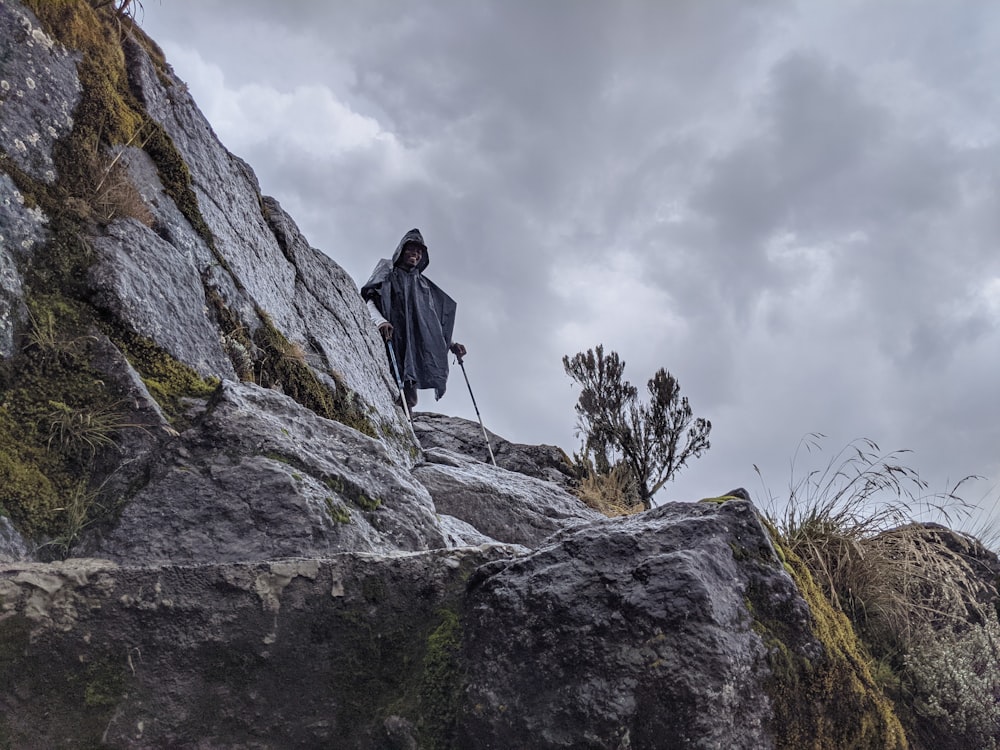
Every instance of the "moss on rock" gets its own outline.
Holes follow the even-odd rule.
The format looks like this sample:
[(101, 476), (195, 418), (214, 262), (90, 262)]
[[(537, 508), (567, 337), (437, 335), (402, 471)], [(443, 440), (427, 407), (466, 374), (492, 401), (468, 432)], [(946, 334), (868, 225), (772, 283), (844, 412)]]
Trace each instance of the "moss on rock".
[(909, 745), (900, 721), (872, 674), (869, 657), (846, 615), (835, 609), (817, 585), (802, 560), (788, 550), (780, 550), (786, 567), (810, 609), (809, 630), (823, 648), (823, 653), (812, 659), (795, 646), (795, 630), (800, 626), (789, 613), (775, 612), (770, 604), (763, 602), (764, 592), (755, 592), (751, 597), (754, 628), (766, 644), (771, 672), (767, 687), (773, 706), (772, 728), (778, 750), (840, 750), (845, 747), (860, 750), (905, 750)]
[(118, 329), (107, 331), (109, 336), (116, 344), (139, 374), (147, 388), (172, 424), (179, 428), (186, 426), (186, 398), (206, 399), (214, 393), (220, 382), (217, 378), (203, 378), (194, 369), (173, 357), (154, 342), (131, 331)]
[(306, 361), (301, 347), (289, 341), (276, 327), (268, 314), (259, 310), (261, 324), (253, 334), (253, 342), (258, 353), (257, 364), (258, 385), (279, 389), (303, 406), (326, 418), (341, 422), (373, 438), (378, 438), (378, 433), (362, 406), (335, 372), (331, 375), (337, 387), (333, 389), (321, 382)]
[(434, 750), (451, 747), (461, 695), (461, 674), (459, 657), (462, 641), (462, 631), (458, 615), (453, 611), (444, 608), (439, 611), (440, 623), (428, 636), (423, 663), (423, 671), (420, 688), (420, 720), (418, 727), (422, 746)]

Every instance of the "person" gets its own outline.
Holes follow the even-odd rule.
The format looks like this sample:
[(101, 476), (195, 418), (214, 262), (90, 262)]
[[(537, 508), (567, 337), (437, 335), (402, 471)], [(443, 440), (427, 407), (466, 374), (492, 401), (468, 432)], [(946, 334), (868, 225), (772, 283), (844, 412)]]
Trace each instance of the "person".
[(461, 358), (467, 353), (466, 346), (452, 342), (457, 303), (423, 274), (429, 263), (428, 249), (418, 228), (407, 231), (396, 248), (391, 259), (381, 259), (361, 291), (372, 320), (387, 343), (393, 349), (408, 408), (412, 410), (418, 400), (417, 389), (434, 389), (436, 399), (440, 399), (445, 392), (448, 373), (448, 351)]

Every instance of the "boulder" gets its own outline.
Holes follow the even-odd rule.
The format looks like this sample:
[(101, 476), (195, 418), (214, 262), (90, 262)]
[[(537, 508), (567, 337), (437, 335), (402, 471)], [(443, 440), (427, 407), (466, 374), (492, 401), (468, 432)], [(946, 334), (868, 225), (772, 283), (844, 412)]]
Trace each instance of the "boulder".
[(255, 748), (368, 748), (449, 746), (440, 740), (453, 724), (458, 676), (457, 647), (463, 633), (458, 618), (467, 578), (478, 566), (509, 553), (504, 547), (386, 555), (342, 554), (327, 558), (184, 566), (120, 567), (105, 560), (75, 559), (60, 563), (7, 565), (0, 572), (0, 737), (4, 746), (27, 750), (62, 748), (212, 748), (216, 750)]
[[(784, 573), (750, 504), (732, 501), (721, 506), (673, 504), (636, 516), (587, 523), (559, 534), (531, 555), (482, 567), (471, 584), (465, 658), (469, 666), (465, 708), (459, 722), (458, 747), (718, 748), (756, 750), (773, 746), (769, 728), (770, 704), (763, 686), (769, 674), (766, 648), (754, 630), (748, 600), (764, 577), (772, 597), (789, 604), (804, 624), (809, 614), (790, 578)], [(760, 562), (744, 565), (735, 559), (734, 548), (760, 550)]]
[[(766, 748), (799, 746), (782, 734), (769, 687), (775, 671), (799, 660), (822, 677), (827, 647), (812, 636), (810, 611), (784, 568), (750, 504), (739, 500), (720, 504), (673, 504), (639, 516), (590, 522), (557, 534), (533, 553), (502, 545), (385, 554), (341, 553), (325, 557), (187, 565), (119, 566), (107, 560), (77, 559), (48, 564), (14, 563), (0, 567), (0, 737), (17, 748), (83, 747), (142, 748), (350, 747), (364, 750), (396, 747), (489, 748)], [(834, 747), (900, 747), (878, 739), (878, 718), (865, 713), (835, 714), (819, 692), (811, 705), (824, 726), (866, 727), (872, 742)], [(766, 625), (781, 622), (781, 641)]]
[(413, 475), (430, 493), (438, 511), (455, 517), (469, 524), (486, 536), (505, 543), (536, 547), (553, 533), (582, 522), (604, 518), (601, 514), (585, 506), (579, 499), (552, 483), (493, 466), (463, 455), (438, 448), (424, 451), (426, 462), (413, 468)]
[(269, 559), (286, 556), (323, 556), (346, 551), (381, 553), (404, 550), (435, 549), (447, 546), (429, 493), (391, 458), (383, 444), (339, 423), (319, 417), (283, 394), (253, 385), (225, 381), (194, 425), (160, 450), (148, 472), (148, 480), (126, 504), (115, 524), (82, 545), (81, 552), (130, 565), (172, 562), (186, 564)]
[[(565, 489), (572, 488), (576, 479), (569, 457), (558, 446), (518, 444), (486, 430), (497, 466), (532, 477), (553, 482)], [(413, 430), (423, 448), (440, 448), (484, 462), (490, 462), (489, 450), (483, 436), (483, 427), (477, 422), (455, 417), (427, 412), (414, 412)]]

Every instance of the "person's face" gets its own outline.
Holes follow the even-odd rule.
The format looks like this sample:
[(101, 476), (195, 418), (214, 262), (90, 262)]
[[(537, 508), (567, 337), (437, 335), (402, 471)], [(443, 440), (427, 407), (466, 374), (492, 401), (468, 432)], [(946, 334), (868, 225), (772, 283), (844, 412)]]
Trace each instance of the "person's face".
[(402, 255), (402, 260), (404, 265), (409, 268), (415, 267), (420, 261), (422, 257), (422, 248), (414, 244), (409, 244), (404, 247)]

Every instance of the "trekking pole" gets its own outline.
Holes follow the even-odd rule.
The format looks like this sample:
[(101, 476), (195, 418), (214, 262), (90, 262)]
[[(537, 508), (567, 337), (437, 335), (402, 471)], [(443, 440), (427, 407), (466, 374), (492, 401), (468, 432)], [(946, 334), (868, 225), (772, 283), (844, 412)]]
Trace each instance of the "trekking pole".
[(403, 383), (400, 374), (394, 350), (389, 340), (385, 340), (386, 347), (389, 353), (392, 366), (399, 392), (400, 401), (407, 419), (412, 423), (412, 416), (406, 398)]
[(461, 368), (469, 391), (472, 402), (478, 418), (493, 466), (497, 466), (494, 454), (484, 425), (464, 366), (464, 362), (461, 356), (456, 355), (457, 361)]

